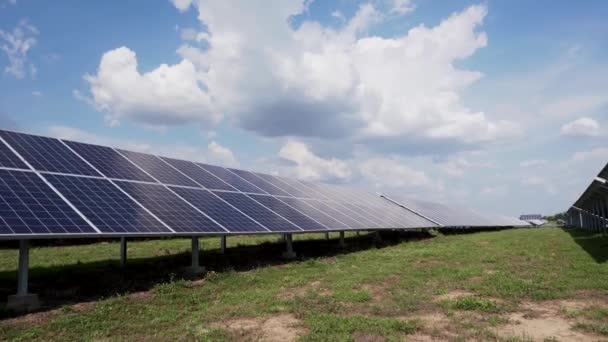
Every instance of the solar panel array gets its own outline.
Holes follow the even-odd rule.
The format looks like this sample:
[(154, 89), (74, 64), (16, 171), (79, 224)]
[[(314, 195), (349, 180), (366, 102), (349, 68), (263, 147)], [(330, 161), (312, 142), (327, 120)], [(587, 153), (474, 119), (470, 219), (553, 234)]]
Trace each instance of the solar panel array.
[(0, 130), (0, 238), (73, 236), (182, 235), (265, 233), (320, 232), (355, 229), (396, 229), (437, 227), (436, 223), (421, 216), (405, 210), (372, 194), (352, 189), (227, 168), (101, 146), (46, 137)]
[(449, 206), (444, 204), (413, 199), (400, 196), (385, 196), (385, 199), (394, 203), (405, 209), (424, 217), (446, 228), (466, 228), (475, 227), (479, 228), (488, 227), (520, 227), (529, 226), (529, 223), (516, 218), (509, 217), (498, 215), (481, 214), (470, 209), (453, 205)]

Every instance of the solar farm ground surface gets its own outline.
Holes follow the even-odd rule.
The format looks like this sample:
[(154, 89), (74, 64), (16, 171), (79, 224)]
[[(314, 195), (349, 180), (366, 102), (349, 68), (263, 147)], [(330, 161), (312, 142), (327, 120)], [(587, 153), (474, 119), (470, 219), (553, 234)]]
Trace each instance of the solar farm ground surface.
[[(118, 243), (114, 241), (72, 246), (34, 247), (31, 252), (31, 287), (47, 306), (40, 312), (18, 316), (4, 311), (0, 320), (0, 340), (249, 340), (372, 341), (395, 340), (506, 340), (510, 341), (545, 340), (608, 340), (608, 239), (585, 232), (569, 232), (555, 227), (545, 227), (434, 236), (411, 233), (407, 235), (384, 235), (382, 244), (376, 248), (370, 236), (347, 233), (347, 249), (337, 248), (337, 233), (328, 241), (322, 240), (322, 234), (296, 235), (294, 247), (301, 257), (291, 262), (279, 258), (284, 246), (276, 242), (276, 236), (229, 237), (227, 255), (218, 254), (218, 239), (201, 239), (201, 261), (211, 272), (199, 279), (182, 279), (179, 269), (189, 263), (189, 239), (166, 239), (129, 242), (129, 264), (123, 269), (118, 264)], [(16, 281), (16, 249), (0, 249), (0, 296), (12, 295)]]

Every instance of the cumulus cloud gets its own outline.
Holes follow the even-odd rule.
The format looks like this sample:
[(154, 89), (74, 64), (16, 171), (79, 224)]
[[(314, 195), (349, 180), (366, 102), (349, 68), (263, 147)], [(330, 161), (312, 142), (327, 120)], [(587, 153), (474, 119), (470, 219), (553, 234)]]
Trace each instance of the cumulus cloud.
[(600, 133), (600, 126), (597, 121), (591, 118), (586, 117), (582, 117), (566, 124), (561, 127), (561, 134), (568, 136), (598, 136)]
[(391, 6), (390, 13), (398, 14), (399, 15), (403, 15), (411, 12), (416, 8), (412, 5), (411, 0), (391, 0)]
[(138, 71), (135, 53), (125, 47), (107, 52), (102, 58), (97, 74), (86, 76), (95, 105), (112, 120), (127, 118), (151, 124), (167, 125), (200, 122), (210, 125), (226, 117), (243, 128), (264, 136), (291, 136), (333, 138), (341, 136), (356, 140), (370, 138), (439, 140), (469, 144), (492, 141), (517, 135), (522, 129), (516, 124), (506, 121), (493, 121), (485, 113), (468, 108), (461, 99), (461, 92), (482, 77), (482, 73), (457, 66), (456, 62), (468, 58), (487, 44), (486, 33), (477, 31), (488, 11), (484, 5), (475, 5), (453, 14), (432, 28), (422, 24), (394, 37), (385, 37), (368, 34), (370, 28), (386, 19), (389, 13), (405, 13), (413, 8), (409, 1), (395, 0), (386, 14), (370, 3), (361, 5), (356, 13), (338, 28), (328, 27), (314, 21), (305, 21), (295, 28), (291, 19), (305, 11), (308, 3), (303, 0), (248, 1), (244, 2), (197, 0), (172, 0), (181, 12), (194, 5), (204, 30), (195, 35), (189, 31), (186, 36), (199, 42), (195, 46), (187, 42), (177, 50), (183, 61), (174, 65), (164, 65), (143, 75)]
[(0, 39), (1, 43), (0, 48), (6, 55), (10, 63), (5, 67), (4, 71), (18, 79), (23, 79), (29, 73), (31, 77), (35, 77), (37, 70), (34, 64), (28, 62), (27, 56), (31, 49), (36, 45), (39, 32), (37, 28), (23, 18), (11, 32), (0, 30)]
[(410, 190), (423, 188), (424, 189), (431, 189), (440, 190), (442, 187), (440, 183), (434, 181), (430, 178), (422, 171), (416, 170), (408, 166), (393, 158), (371, 158), (360, 163), (359, 168), (362, 177), (368, 182), (372, 184), (377, 188), (384, 189), (388, 188), (392, 189), (396, 188)]
[(306, 144), (292, 140), (283, 145), (279, 152), (279, 157), (293, 164), (294, 172), (294, 176), (301, 179), (316, 181), (325, 180), (343, 180), (347, 179), (351, 176), (352, 172), (348, 164), (344, 161), (334, 158), (325, 159), (318, 156), (313, 153)]
[(608, 158), (608, 147), (598, 147), (592, 149), (588, 151), (582, 151), (574, 153), (571, 159), (576, 162), (583, 162), (591, 160), (595, 160), (605, 162)]
[(539, 187), (545, 191), (550, 194), (554, 194), (558, 193), (556, 188), (551, 182), (546, 179), (542, 177), (534, 176), (527, 176), (521, 179), (521, 181), (522, 185), (535, 187)]
[(210, 109), (209, 94), (201, 88), (201, 81), (195, 68), (191, 61), (186, 60), (174, 65), (162, 65), (156, 69), (142, 74), (138, 70), (136, 54), (125, 46), (107, 52), (103, 55), (96, 75), (86, 75), (85, 80), (89, 83), (92, 101), (97, 109), (106, 113), (106, 119), (112, 126), (125, 117), (129, 117), (149, 125), (160, 125), (181, 124), (192, 121), (217, 122), (221, 117)]
[(209, 143), (207, 148), (209, 153), (209, 161), (219, 165), (235, 167), (239, 165), (239, 163), (236, 158), (233, 152), (228, 148), (221, 145), (215, 141)]

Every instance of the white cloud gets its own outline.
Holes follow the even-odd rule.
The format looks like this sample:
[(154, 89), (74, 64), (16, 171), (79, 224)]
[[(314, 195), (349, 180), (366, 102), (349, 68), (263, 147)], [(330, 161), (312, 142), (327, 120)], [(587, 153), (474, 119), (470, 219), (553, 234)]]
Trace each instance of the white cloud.
[(533, 167), (543, 166), (547, 164), (547, 161), (543, 159), (532, 159), (530, 160), (526, 160), (521, 162), (520, 165), (522, 168), (526, 168)]
[(14, 29), (10, 33), (0, 29), (0, 42), (2, 42), (0, 48), (7, 56), (9, 61), (9, 65), (5, 67), (4, 71), (18, 79), (23, 79), (29, 71), (31, 77), (35, 77), (37, 69), (34, 64), (28, 63), (27, 56), (29, 52), (37, 43), (36, 37), (39, 33), (37, 28), (29, 23), (23, 18)]
[(363, 178), (368, 182), (372, 184), (377, 188), (395, 190), (396, 187), (400, 190), (429, 189), (441, 190), (443, 185), (432, 180), (422, 171), (416, 170), (404, 164), (398, 160), (393, 158), (371, 158), (360, 163), (359, 170)]
[(403, 15), (412, 12), (416, 8), (412, 5), (411, 0), (391, 0), (391, 7), (390, 12), (399, 15)]
[(540, 110), (541, 114), (547, 116), (554, 116), (559, 118), (570, 117), (574, 115), (591, 112), (608, 104), (608, 96), (605, 94), (578, 94), (561, 97), (542, 106)]
[(595, 160), (605, 162), (608, 158), (608, 147), (599, 147), (586, 151), (582, 151), (574, 153), (571, 159), (576, 162), (585, 162), (591, 160)]
[(38, 97), (42, 96), (42, 92), (40, 91), (34, 90), (36, 91), (32, 91), (32, 95), (36, 97)]
[(316, 155), (310, 150), (306, 144), (292, 140), (285, 143), (279, 152), (279, 157), (294, 164), (294, 176), (301, 179), (317, 181), (325, 180), (335, 180), (333, 179), (343, 180), (348, 179), (352, 173), (350, 168), (346, 162), (335, 158), (325, 159)]
[(237, 160), (232, 151), (228, 148), (221, 145), (214, 141), (213, 141), (208, 144), (209, 161), (219, 165), (235, 167), (239, 165)]
[[(389, 38), (368, 35), (369, 29), (388, 17), (370, 4), (365, 4), (338, 29), (322, 26), (319, 22), (305, 21), (298, 27), (290, 26), (290, 18), (305, 11), (307, 2), (303, 0), (248, 1), (244, 2), (184, 1), (173, 0), (174, 6), (183, 11), (193, 4), (199, 13), (199, 19), (206, 29), (195, 37), (206, 42), (204, 49), (186, 44), (177, 49), (183, 60), (177, 65), (164, 65), (147, 73), (139, 74), (135, 53), (126, 48), (108, 51), (102, 58), (97, 75), (87, 77), (97, 109), (107, 113), (110, 122), (125, 118), (150, 124), (167, 125), (198, 121), (213, 125), (225, 115), (242, 127), (264, 136), (301, 136), (333, 137), (343, 135), (359, 141), (372, 138), (449, 141), (468, 144), (492, 141), (517, 135), (522, 130), (516, 123), (489, 119), (485, 113), (468, 108), (461, 99), (461, 92), (482, 77), (481, 73), (457, 67), (455, 62), (468, 58), (487, 44), (486, 33), (477, 31), (487, 13), (486, 6), (477, 5), (453, 14), (434, 27), (419, 25), (405, 33)], [(408, 1), (395, 1), (392, 8), (404, 12), (412, 7)], [(194, 38), (193, 32), (188, 32), (188, 38)]]
[(181, 124), (197, 120), (202, 122), (215, 123), (222, 117), (210, 109), (210, 102), (208, 94), (201, 89), (198, 74), (192, 62), (185, 60), (175, 65), (162, 65), (153, 71), (141, 74), (137, 69), (137, 62), (135, 53), (127, 48), (123, 47), (106, 52), (103, 56), (96, 75), (86, 75), (85, 80), (89, 83), (93, 102), (97, 109), (107, 113), (107, 121), (114, 125), (125, 117), (137, 120), (149, 125), (156, 125)]
[(600, 133), (600, 125), (594, 119), (586, 117), (582, 117), (566, 124), (561, 127), (561, 134), (568, 136), (598, 136)]
[(502, 197), (506, 196), (508, 193), (508, 188), (504, 185), (497, 185), (495, 186), (487, 186), (482, 188), (480, 192), (480, 194), (485, 196)]
[(531, 186), (540, 187), (550, 194), (556, 194), (557, 190), (555, 186), (549, 181), (544, 178), (536, 176), (525, 176), (521, 181), (522, 184), (526, 186)]

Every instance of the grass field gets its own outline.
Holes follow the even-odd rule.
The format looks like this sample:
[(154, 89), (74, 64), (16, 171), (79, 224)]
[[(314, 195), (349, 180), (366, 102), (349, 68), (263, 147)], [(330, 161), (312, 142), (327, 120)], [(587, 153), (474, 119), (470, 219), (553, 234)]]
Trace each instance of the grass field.
[[(535, 228), (431, 236), (420, 233), (384, 236), (381, 246), (376, 246), (370, 235), (347, 235), (347, 249), (337, 248), (337, 235), (325, 242), (320, 234), (297, 236), (294, 246), (300, 257), (290, 262), (279, 258), (284, 246), (276, 242), (276, 236), (229, 238), (226, 256), (218, 253), (219, 239), (201, 239), (201, 262), (211, 271), (200, 279), (184, 280), (180, 268), (189, 264), (189, 240), (173, 239), (130, 242), (129, 247), (129, 265), (123, 268), (118, 265), (118, 242), (74, 246), (33, 248), (30, 256), (32, 292), (38, 293), (46, 307), (44, 311), (20, 316), (4, 311), (0, 326), (0, 340), (291, 340), (298, 338), (306, 341), (459, 340), (608, 340), (608, 239), (583, 232), (570, 232), (557, 228)], [(0, 250), (0, 295), (5, 296), (16, 291), (16, 250)]]

